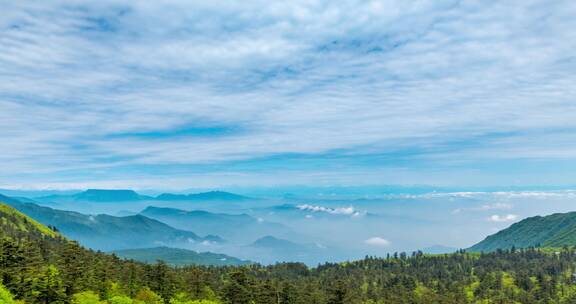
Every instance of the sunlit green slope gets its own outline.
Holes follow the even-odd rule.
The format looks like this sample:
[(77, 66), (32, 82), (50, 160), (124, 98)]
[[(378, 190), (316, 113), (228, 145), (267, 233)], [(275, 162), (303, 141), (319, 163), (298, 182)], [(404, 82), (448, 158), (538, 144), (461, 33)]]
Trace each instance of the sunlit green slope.
[(512, 225), (508, 228), (489, 236), (484, 240), (468, 249), (468, 251), (478, 252), (483, 251), (494, 251), (498, 249), (509, 249), (513, 247), (519, 248), (536, 247), (561, 247), (566, 245), (571, 246), (576, 245), (576, 212), (560, 213), (545, 216), (537, 216), (528, 218)]

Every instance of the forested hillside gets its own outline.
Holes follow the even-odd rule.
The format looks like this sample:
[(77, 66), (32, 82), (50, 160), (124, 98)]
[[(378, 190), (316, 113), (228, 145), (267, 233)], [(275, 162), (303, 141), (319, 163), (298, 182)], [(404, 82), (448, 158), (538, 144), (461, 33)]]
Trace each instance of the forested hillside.
[(0, 195), (0, 200), (41, 223), (56, 227), (64, 235), (79, 242), (83, 245), (93, 249), (102, 250), (114, 250), (153, 247), (159, 244), (168, 245), (188, 245), (192, 243), (211, 242), (224, 242), (219, 236), (209, 235), (202, 237), (191, 231), (176, 229), (159, 221), (140, 215), (136, 215), (121, 217), (112, 216), (104, 214), (96, 215), (89, 215), (71, 211), (67, 211), (50, 208)]
[(522, 248), (535, 247), (551, 247), (576, 246), (576, 212), (570, 212), (568, 213), (558, 213), (546, 216), (537, 216), (528, 218), (512, 225), (508, 228), (500, 231), (488, 237), (479, 243), (469, 248), (469, 251), (479, 252), (484, 251), (494, 251), (498, 249)]
[(408, 255), (402, 253), (383, 258), (368, 257), (361, 261), (325, 264), (311, 269), (300, 263), (284, 263), (271, 266), (252, 265), (237, 267), (215, 267), (189, 266), (174, 268), (162, 262), (152, 265), (122, 260), (115, 256), (85, 249), (6, 205), (0, 205), (0, 276), (5, 289), (0, 289), (0, 299), (14, 297), (29, 303), (100, 303), (113, 304), (128, 303), (139, 304), (168, 303), (173, 304), (212, 303), (255, 304), (275, 303), (307, 304), (314, 303), (338, 304), (351, 303), (573, 303), (576, 299), (576, 286), (574, 282), (574, 265), (576, 258), (573, 249), (566, 248), (556, 253), (530, 249), (519, 251), (499, 251), (487, 254), (471, 254), (460, 252), (454, 254), (429, 256), (418, 252)]

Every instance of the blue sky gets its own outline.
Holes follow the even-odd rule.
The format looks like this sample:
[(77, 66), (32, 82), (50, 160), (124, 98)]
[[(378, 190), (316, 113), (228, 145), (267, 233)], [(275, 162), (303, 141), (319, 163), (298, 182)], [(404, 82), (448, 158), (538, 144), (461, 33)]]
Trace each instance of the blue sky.
[(574, 185), (576, 172), (576, 1), (521, 0), (517, 1), (295, 1), (165, 1), (156, 3), (129, 1), (41, 1), (37, 2), (5, 1), (0, 17), (0, 188), (108, 188), (177, 189), (234, 186), (414, 184), (449, 185)]

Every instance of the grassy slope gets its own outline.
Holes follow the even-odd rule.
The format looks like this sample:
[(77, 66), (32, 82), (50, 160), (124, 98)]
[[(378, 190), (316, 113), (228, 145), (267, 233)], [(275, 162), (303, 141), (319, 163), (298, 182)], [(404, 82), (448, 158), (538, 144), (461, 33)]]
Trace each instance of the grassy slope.
[(2, 226), (8, 227), (12, 229), (21, 231), (25, 233), (35, 231), (39, 232), (41, 235), (49, 237), (56, 238), (60, 236), (59, 234), (47, 227), (27, 216), (13, 208), (7, 205), (0, 201), (0, 222)]

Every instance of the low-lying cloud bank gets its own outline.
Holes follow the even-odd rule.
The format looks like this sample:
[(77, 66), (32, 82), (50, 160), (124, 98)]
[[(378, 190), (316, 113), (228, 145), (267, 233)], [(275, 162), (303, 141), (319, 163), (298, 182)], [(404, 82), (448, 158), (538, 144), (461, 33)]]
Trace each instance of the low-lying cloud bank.
[(365, 240), (364, 243), (368, 245), (382, 247), (387, 247), (391, 245), (391, 242), (381, 237), (372, 237), (370, 238)]
[(352, 206), (346, 207), (341, 207), (333, 208), (316, 205), (304, 204), (295, 206), (300, 210), (314, 212), (320, 212), (335, 215), (361, 216), (366, 213), (360, 211), (356, 209)]
[(489, 217), (488, 220), (494, 222), (509, 222), (514, 221), (518, 219), (518, 216), (514, 214), (498, 215), (496, 214)]

